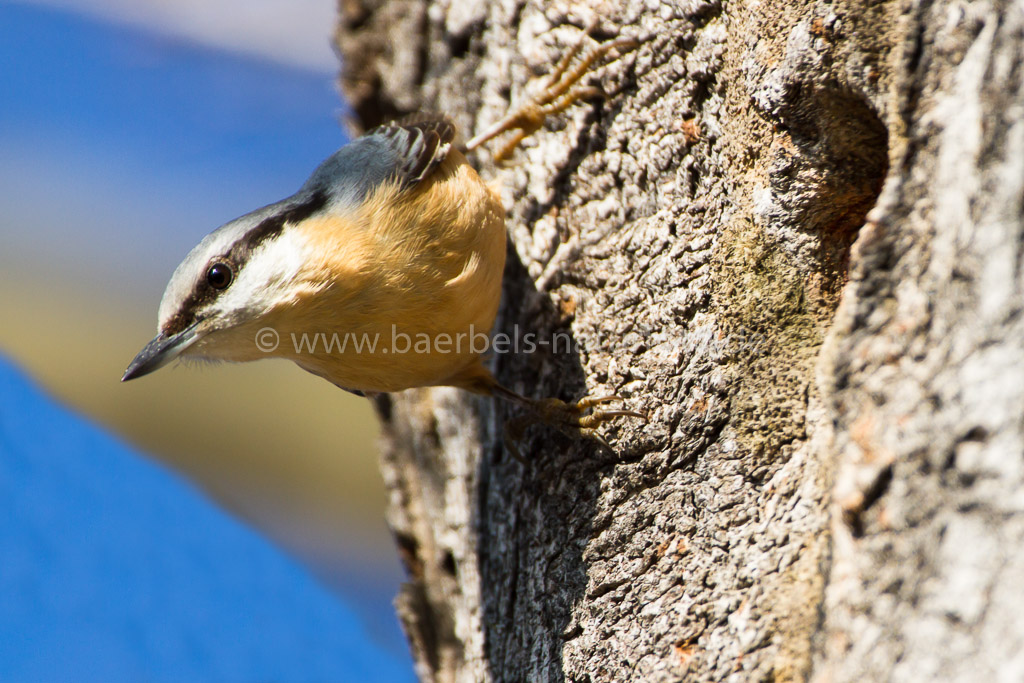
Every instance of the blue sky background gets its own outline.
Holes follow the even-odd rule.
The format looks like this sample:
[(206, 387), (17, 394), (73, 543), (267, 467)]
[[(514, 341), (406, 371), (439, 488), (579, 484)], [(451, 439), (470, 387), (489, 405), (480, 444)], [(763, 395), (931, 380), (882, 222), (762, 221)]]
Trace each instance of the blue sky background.
[[(390, 604), (401, 577), (383, 520), (383, 495), (375, 464), (373, 418), (367, 405), (290, 366), (266, 364), (167, 371), (122, 386), (116, 381), (133, 354), (152, 336), (160, 294), (176, 264), (205, 233), (237, 216), (293, 193), (317, 164), (344, 142), (341, 101), (333, 85), (337, 65), (328, 46), (333, 27), (333, 0), (162, 3), (143, 0), (64, 0), (24, 3), (0, 2), (0, 293), (0, 594), (0, 680), (165, 680), (256, 680), (342, 680), (410, 680), (412, 668)], [(193, 489), (169, 469), (148, 463), (150, 454), (195, 480)], [(370, 661), (384, 677), (366, 677)], [(59, 403), (95, 421), (91, 426)], [(111, 436), (115, 431), (147, 454)]]

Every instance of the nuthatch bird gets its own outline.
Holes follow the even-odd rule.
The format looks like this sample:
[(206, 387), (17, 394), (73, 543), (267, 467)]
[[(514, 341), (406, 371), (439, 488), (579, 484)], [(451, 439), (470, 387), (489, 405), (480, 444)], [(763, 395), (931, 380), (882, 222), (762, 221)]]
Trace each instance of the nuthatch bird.
[[(586, 399), (570, 405), (556, 399), (530, 400), (500, 385), (483, 363), (480, 345), (470, 343), (474, 335), (489, 333), (498, 309), (506, 251), (505, 212), (498, 196), (484, 183), (455, 145), (456, 129), (446, 118), (427, 117), (381, 126), (341, 148), (318, 167), (296, 194), (225, 224), (203, 239), (174, 271), (160, 304), (157, 336), (132, 360), (121, 381), (142, 377), (179, 357), (234, 361), (282, 357), (344, 389), (358, 393), (396, 392), (407, 388), (446, 385), (514, 401), (546, 423), (596, 436), (592, 429), (609, 418), (643, 415), (627, 410), (601, 410), (599, 405), (617, 397)], [(593, 88), (570, 89), (592, 62), (613, 49), (636, 45), (616, 40), (589, 54), (583, 67), (568, 71), (571, 59), (562, 59), (546, 95), (470, 143), (473, 147), (511, 127), (525, 130), (502, 152), (506, 152), (536, 127), (546, 114), (562, 111), (578, 98), (593, 94)], [(409, 340), (433, 340), (410, 350)], [(294, 344), (297, 338), (314, 339), (313, 344)], [(266, 344), (268, 329), (278, 343)]]

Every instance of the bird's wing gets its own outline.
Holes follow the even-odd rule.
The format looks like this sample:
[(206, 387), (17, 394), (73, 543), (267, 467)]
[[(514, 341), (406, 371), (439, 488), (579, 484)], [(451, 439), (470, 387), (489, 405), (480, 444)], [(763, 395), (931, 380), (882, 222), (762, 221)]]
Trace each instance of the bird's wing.
[(388, 124), (378, 127), (343, 147), (318, 168), (302, 188), (307, 191), (326, 189), (333, 197), (355, 204), (361, 203), (374, 190), (385, 182), (397, 182), (404, 189), (413, 188), (427, 177), (443, 162), (451, 148), (456, 132), (452, 122), (442, 117), (422, 117)]
[(391, 149), (397, 154), (398, 166), (395, 174), (405, 189), (413, 187), (429, 175), (447, 156), (456, 133), (454, 124), (445, 117), (420, 117), (382, 126), (371, 132), (369, 136), (379, 136), (388, 142)]

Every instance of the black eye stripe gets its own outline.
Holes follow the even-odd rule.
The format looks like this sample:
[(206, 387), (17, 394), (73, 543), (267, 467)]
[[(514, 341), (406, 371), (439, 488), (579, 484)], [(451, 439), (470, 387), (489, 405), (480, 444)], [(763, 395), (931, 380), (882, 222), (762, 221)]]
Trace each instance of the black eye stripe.
[(292, 206), (281, 212), (266, 218), (246, 233), (244, 237), (237, 241), (225, 259), (241, 267), (246, 262), (254, 251), (266, 241), (279, 235), (283, 230), (285, 223), (297, 224), (307, 219), (325, 206), (327, 202), (327, 194), (322, 190), (318, 190), (303, 202)]
[(217, 289), (209, 281), (207, 276), (211, 268), (219, 262), (230, 266), (232, 274), (231, 279), (235, 278), (254, 251), (266, 241), (279, 235), (287, 223), (296, 224), (302, 222), (322, 209), (327, 203), (327, 194), (322, 190), (318, 190), (299, 203), (290, 205), (285, 209), (264, 219), (249, 231), (232, 246), (228, 253), (214, 259), (207, 265), (202, 277), (177, 312), (162, 329), (163, 334), (168, 335), (176, 334), (195, 322), (196, 312), (217, 297), (227, 286)]

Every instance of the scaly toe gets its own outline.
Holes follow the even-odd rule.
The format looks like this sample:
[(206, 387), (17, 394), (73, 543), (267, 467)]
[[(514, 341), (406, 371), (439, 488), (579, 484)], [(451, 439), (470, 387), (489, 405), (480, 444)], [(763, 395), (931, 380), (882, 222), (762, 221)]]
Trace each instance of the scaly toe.
[(557, 398), (535, 399), (527, 399), (507, 390), (505, 394), (528, 411), (527, 415), (506, 421), (504, 441), (507, 450), (520, 462), (527, 462), (516, 446), (525, 433), (526, 429), (534, 424), (540, 423), (556, 429), (571, 436), (580, 436), (595, 441), (602, 446), (612, 450), (608, 442), (597, 430), (602, 424), (621, 418), (631, 417), (647, 421), (647, 416), (641, 412), (625, 409), (599, 409), (600, 406), (625, 400), (617, 395), (585, 397), (576, 402), (568, 403)]
[[(648, 422), (648, 417), (644, 414), (636, 411), (625, 409), (619, 409), (615, 410), (597, 410), (582, 419), (593, 418), (597, 420), (592, 424), (596, 424), (620, 417), (634, 417)], [(596, 397), (586, 397), (582, 399), (575, 404), (578, 408), (581, 414), (587, 410), (610, 403), (624, 401), (625, 399), (616, 395)]]
[(593, 412), (589, 415), (580, 416), (578, 420), (578, 425), (582, 428), (592, 428), (620, 417), (635, 417), (640, 419), (647, 420), (646, 416), (635, 411), (627, 410), (602, 410)]

